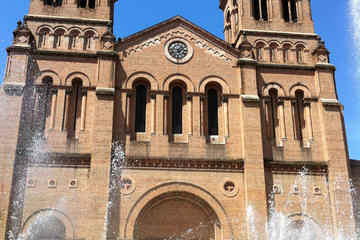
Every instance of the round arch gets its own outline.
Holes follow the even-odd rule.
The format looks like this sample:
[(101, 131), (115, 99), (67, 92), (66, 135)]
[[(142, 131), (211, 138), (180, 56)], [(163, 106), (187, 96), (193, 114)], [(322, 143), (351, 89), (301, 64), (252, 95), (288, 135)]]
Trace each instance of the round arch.
[(171, 82), (178, 81), (183, 81), (186, 86), (187, 93), (188, 92), (195, 92), (195, 87), (193, 83), (187, 76), (179, 74), (173, 74), (175, 75), (170, 75), (170, 76), (166, 78), (163, 84), (163, 90), (165, 91), (169, 91), (169, 86), (173, 83)]
[(282, 86), (276, 83), (270, 83), (266, 84), (263, 88), (263, 96), (268, 97), (269, 95), (270, 97), (269, 92), (271, 89), (276, 89), (278, 93), (278, 97), (286, 97), (286, 95), (285, 91), (282, 87)]
[(57, 209), (52, 209), (48, 208), (50, 209), (42, 209), (35, 212), (27, 218), (22, 227), (22, 228), (21, 232), (23, 236), (26, 236), (32, 225), (33, 224), (38, 222), (45, 218), (53, 216), (55, 219), (59, 219), (64, 225), (66, 232), (66, 239), (72, 239), (75, 237), (74, 234), (74, 227), (72, 222), (68, 216), (67, 216), (61, 211)]
[(126, 89), (132, 89), (133, 87), (134, 82), (139, 79), (145, 79), (149, 81), (150, 83), (151, 90), (155, 91), (158, 90), (159, 90), (159, 88), (158, 84), (156, 80), (151, 74), (144, 72), (138, 72), (131, 74), (126, 82)]
[[(294, 213), (296, 214), (289, 215), (287, 218), (287, 222), (285, 232), (285, 234), (288, 238), (285, 239), (292, 239), (296, 240), (301, 239), (315, 239), (313, 240), (323, 239), (323, 237), (329, 237), (327, 232), (324, 231), (315, 219), (304, 213)], [(304, 237), (304, 233), (308, 235)]]
[(233, 232), (227, 215), (224, 209), (220, 203), (211, 193), (200, 187), (190, 183), (182, 182), (169, 182), (157, 186), (151, 189), (146, 192), (135, 202), (130, 211), (127, 217), (124, 228), (123, 233), (123, 237), (127, 239), (134, 239), (135, 228), (138, 217), (144, 212), (142, 212), (151, 201), (158, 199), (167, 194), (176, 194), (183, 194), (183, 196), (191, 196), (201, 202), (205, 202), (208, 207), (208, 212), (213, 212), (217, 218), (223, 239), (233, 239)]
[(226, 82), (222, 79), (219, 77), (213, 76), (209, 76), (200, 81), (199, 90), (199, 92), (204, 93), (206, 92), (206, 86), (210, 83), (216, 83), (216, 84), (221, 86), (222, 94), (231, 94), (230, 89)]
[(71, 86), (74, 79), (81, 79), (83, 87), (90, 87), (91, 85), (91, 83), (88, 77), (84, 73), (78, 72), (74, 72), (70, 74), (66, 77), (65, 84), (67, 86)]
[(42, 84), (42, 80), (47, 77), (53, 78), (52, 79), (53, 81), (52, 85), (57, 85), (57, 86), (61, 85), (61, 80), (58, 74), (55, 72), (51, 70), (46, 70), (41, 72), (39, 77), (36, 80), (36, 84)]
[(296, 96), (295, 92), (298, 90), (300, 90), (304, 92), (304, 98), (308, 98), (308, 99), (312, 98), (312, 94), (310, 90), (304, 85), (300, 83), (297, 84), (292, 86), (290, 89), (289, 93), (291, 97), (295, 97)]

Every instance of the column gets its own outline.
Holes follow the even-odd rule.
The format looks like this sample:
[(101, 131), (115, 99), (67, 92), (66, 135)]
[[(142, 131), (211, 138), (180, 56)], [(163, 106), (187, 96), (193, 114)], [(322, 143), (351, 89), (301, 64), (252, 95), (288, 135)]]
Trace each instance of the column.
[(131, 110), (130, 112), (131, 107), (131, 105), (130, 107), (132, 101), (131, 101), (133, 94), (132, 92), (127, 92), (126, 95), (126, 117), (125, 130), (126, 134), (129, 134), (131, 130), (130, 124), (132, 123), (130, 121), (131, 117)]
[(150, 133), (153, 134), (155, 134), (156, 114), (156, 94), (152, 93), (151, 96), (151, 129)]
[(188, 117), (188, 134), (191, 135), (193, 134), (193, 112), (192, 108), (193, 110), (192, 102), (193, 96), (187, 96), (187, 101)]
[(56, 89), (52, 89), (52, 93), (51, 110), (50, 124), (50, 128), (52, 131), (55, 127), (56, 112), (56, 108), (57, 98), (58, 90)]
[(284, 101), (283, 99), (279, 99), (278, 102), (278, 110), (279, 126), (280, 132), (281, 146), (283, 145), (283, 141), (286, 140), (287, 136), (286, 135), (285, 116), (284, 111)]
[(223, 97), (223, 106), (224, 110), (223, 108), (224, 114), (224, 136), (229, 136), (229, 124), (228, 117), (229, 119), (228, 114), (228, 101), (229, 99), (225, 97), (224, 99)]
[(164, 114), (164, 120), (163, 118), (164, 126), (164, 132), (162, 133), (167, 134), (168, 132), (169, 122), (168, 117), (169, 119), (168, 112), (169, 97), (169, 93), (165, 93), (164, 96), (164, 110), (163, 108)]
[[(308, 137), (307, 137), (309, 142), (313, 141), (314, 140), (313, 133), (312, 125), (311, 114), (310, 101), (308, 100), (307, 99), (304, 103), (305, 118), (306, 122), (305, 126), (306, 128)], [(310, 143), (309, 144), (310, 146)]]
[(67, 128), (67, 121), (69, 114), (70, 101), (71, 91), (70, 89), (66, 89), (65, 92), (64, 104), (63, 115), (62, 126), (62, 130), (66, 130)]
[(86, 117), (87, 101), (87, 91), (82, 91), (81, 110), (81, 116), (80, 131), (84, 131), (85, 129)]

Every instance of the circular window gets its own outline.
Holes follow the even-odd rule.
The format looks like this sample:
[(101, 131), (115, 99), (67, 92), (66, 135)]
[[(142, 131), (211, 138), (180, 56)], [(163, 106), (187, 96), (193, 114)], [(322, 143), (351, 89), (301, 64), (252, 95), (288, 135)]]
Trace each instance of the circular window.
[(135, 189), (135, 181), (129, 176), (123, 176), (120, 181), (120, 189), (121, 193), (125, 194), (131, 194)]
[(239, 190), (238, 184), (234, 181), (231, 179), (227, 178), (223, 180), (220, 186), (222, 191), (225, 196), (229, 197), (233, 197), (237, 195)]
[(169, 53), (173, 58), (177, 59), (181, 59), (185, 57), (188, 53), (188, 49), (186, 45), (186, 44), (182, 43), (184, 42), (177, 41), (175, 42), (174, 42), (169, 45), (169, 50), (168, 48)]
[(193, 54), (193, 48), (190, 43), (185, 40), (186, 39), (178, 38), (173, 38), (168, 41), (165, 45), (165, 54), (168, 59), (172, 62), (177, 63), (185, 63), (189, 61), (192, 58)]

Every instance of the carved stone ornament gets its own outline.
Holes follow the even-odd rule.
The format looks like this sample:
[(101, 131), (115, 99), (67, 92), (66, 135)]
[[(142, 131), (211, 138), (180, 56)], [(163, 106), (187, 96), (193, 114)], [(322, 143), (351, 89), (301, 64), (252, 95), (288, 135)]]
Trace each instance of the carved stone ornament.
[(252, 50), (253, 46), (252, 45), (248, 40), (245, 31), (242, 35), (242, 41), (239, 47), (241, 54), (241, 58), (252, 58)]
[(325, 45), (324, 41), (319, 38), (318, 41), (318, 45), (314, 51), (313, 54), (316, 58), (316, 62), (321, 63), (329, 63), (329, 52), (325, 46)]
[(234, 180), (229, 178), (225, 178), (221, 183), (220, 186), (221, 190), (225, 196), (230, 197), (234, 197), (238, 194), (239, 190), (239, 186)]
[(13, 43), (15, 44), (24, 45), (28, 45), (30, 41), (31, 33), (27, 26), (27, 24), (26, 22), (22, 23), (23, 22), (19, 21), (16, 29), (13, 33), (14, 37), (14, 39)]

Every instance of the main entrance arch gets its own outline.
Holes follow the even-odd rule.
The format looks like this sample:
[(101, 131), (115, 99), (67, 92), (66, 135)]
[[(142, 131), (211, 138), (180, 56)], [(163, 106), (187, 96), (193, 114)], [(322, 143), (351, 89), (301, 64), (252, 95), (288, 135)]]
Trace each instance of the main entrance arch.
[(207, 203), (201, 199), (195, 196), (185, 192), (171, 192), (159, 196), (149, 202), (142, 210), (137, 218), (134, 230), (134, 239), (140, 240), (181, 239), (201, 239), (206, 240), (215, 239), (219, 232), (220, 228), (219, 221), (215, 213)]
[(167, 182), (149, 189), (135, 201), (128, 214), (121, 235), (126, 239), (185, 239), (198, 239), (229, 240), (233, 239), (233, 231), (227, 215), (224, 208), (214, 195), (197, 185), (186, 182)]

